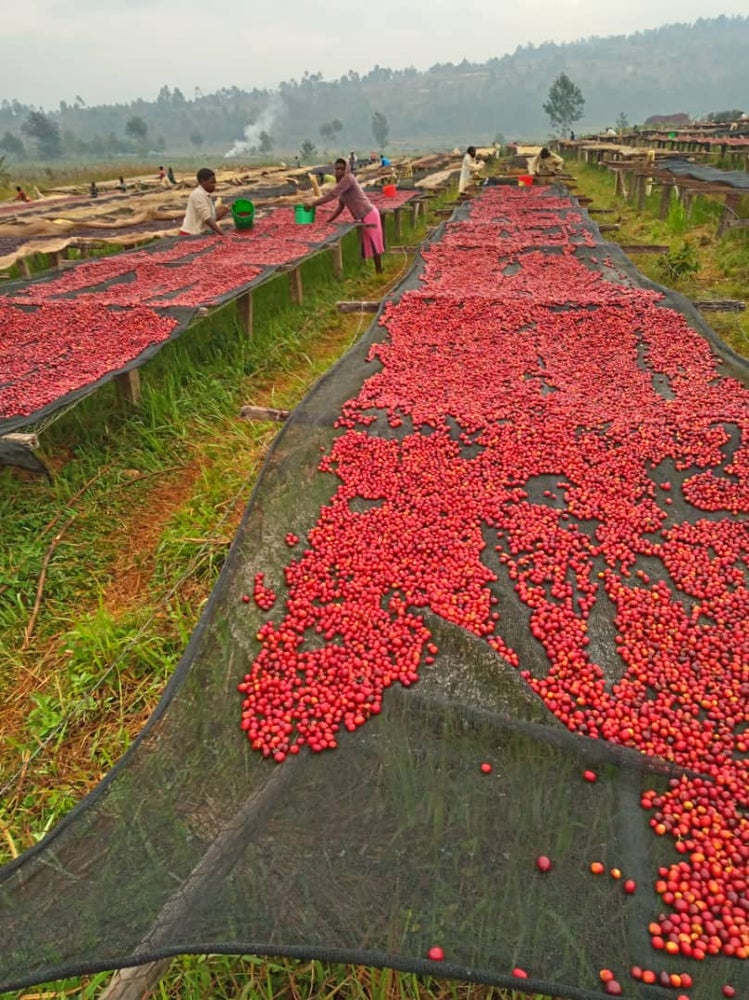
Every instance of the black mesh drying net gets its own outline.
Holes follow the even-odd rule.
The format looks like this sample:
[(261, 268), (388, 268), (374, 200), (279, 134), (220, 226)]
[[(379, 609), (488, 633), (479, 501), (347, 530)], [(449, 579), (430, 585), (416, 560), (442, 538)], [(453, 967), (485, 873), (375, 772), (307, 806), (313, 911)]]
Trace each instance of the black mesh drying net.
[(415, 269), (361, 341), (323, 378), (292, 416), (275, 443), (213, 595), (156, 713), (133, 748), (100, 786), (36, 848), (0, 871), (0, 989), (188, 952), (277, 954), (373, 964), (572, 997), (595, 997), (621, 989), (625, 996), (718, 998), (726, 985), (746, 995), (746, 720), (747, 396), (740, 359), (712, 354), (716, 339), (687, 303), (644, 282), (562, 189), (488, 189), (438, 231)]

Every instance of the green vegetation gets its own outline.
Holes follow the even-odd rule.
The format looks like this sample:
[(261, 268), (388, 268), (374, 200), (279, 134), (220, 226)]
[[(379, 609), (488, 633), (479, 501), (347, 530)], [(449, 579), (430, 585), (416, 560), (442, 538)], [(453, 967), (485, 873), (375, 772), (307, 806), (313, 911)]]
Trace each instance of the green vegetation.
[[(614, 214), (600, 217), (601, 222), (615, 221), (620, 228), (615, 232), (606, 234), (607, 238), (623, 244), (651, 244), (669, 246), (665, 254), (635, 254), (632, 258), (635, 265), (647, 278), (671, 288), (692, 300), (719, 299), (737, 299), (749, 304), (749, 230), (745, 228), (729, 229), (718, 239), (717, 232), (723, 209), (722, 201), (713, 197), (695, 195), (687, 202), (672, 197), (666, 219), (660, 219), (661, 189), (656, 187), (646, 195), (643, 211), (638, 210), (634, 202), (614, 193), (614, 174), (605, 168), (571, 160), (567, 165), (577, 179), (578, 191), (594, 199), (591, 207), (610, 210)], [(749, 308), (741, 312), (710, 312), (708, 324), (729, 347), (744, 357), (749, 358)], [(742, 218), (749, 218), (749, 195), (739, 200), (737, 215)]]

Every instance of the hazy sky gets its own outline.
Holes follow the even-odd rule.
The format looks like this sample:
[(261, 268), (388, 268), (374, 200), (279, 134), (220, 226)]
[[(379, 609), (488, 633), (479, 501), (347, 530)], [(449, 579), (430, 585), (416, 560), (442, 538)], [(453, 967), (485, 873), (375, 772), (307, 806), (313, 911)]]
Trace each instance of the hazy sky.
[(190, 99), (198, 86), (205, 94), (223, 87), (275, 87), (281, 80), (300, 79), (306, 69), (333, 80), (351, 69), (364, 74), (376, 64), (396, 69), (414, 66), (421, 71), (438, 62), (482, 61), (514, 51), (520, 45), (622, 34), (719, 15), (749, 15), (749, 0), (629, 0), (620, 4), (596, 0), (536, 0), (532, 3), (503, 0), (369, 0), (359, 4), (337, 0), (289, 0), (251, 4), (213, 4), (191, 0), (21, 0), (5, 4), (0, 23), (0, 97), (54, 109), (61, 98), (71, 103), (79, 95), (88, 105), (154, 98), (162, 85), (179, 88)]

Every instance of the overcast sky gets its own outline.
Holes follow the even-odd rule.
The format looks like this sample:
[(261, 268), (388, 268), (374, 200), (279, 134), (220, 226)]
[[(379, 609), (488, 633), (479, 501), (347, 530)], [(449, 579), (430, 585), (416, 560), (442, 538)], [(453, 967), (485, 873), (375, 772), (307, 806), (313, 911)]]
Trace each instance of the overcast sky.
[(749, 15), (749, 0), (628, 0), (620, 4), (595, 0), (536, 0), (532, 3), (491, 0), (370, 0), (358, 4), (339, 0), (294, 0), (225, 4), (191, 0), (22, 0), (6, 3), (0, 21), (0, 96), (52, 109), (79, 96), (89, 105), (155, 98), (161, 86), (179, 87), (189, 100), (198, 86), (205, 94), (223, 87), (274, 87), (283, 80), (300, 79), (306, 69), (333, 80), (352, 69), (363, 74), (377, 64), (395, 69), (413, 66), (422, 71), (439, 62), (481, 61), (515, 51), (516, 46), (620, 34), (720, 15)]

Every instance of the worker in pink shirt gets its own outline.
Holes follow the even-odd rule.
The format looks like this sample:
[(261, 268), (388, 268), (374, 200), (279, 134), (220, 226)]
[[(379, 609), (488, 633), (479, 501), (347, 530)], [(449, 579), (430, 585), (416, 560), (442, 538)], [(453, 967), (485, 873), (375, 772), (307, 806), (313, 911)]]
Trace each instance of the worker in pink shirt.
[(336, 185), (330, 192), (307, 203), (310, 207), (325, 204), (338, 198), (338, 206), (328, 221), (333, 222), (346, 207), (353, 218), (362, 224), (361, 232), (362, 248), (365, 258), (373, 258), (376, 272), (382, 274), (382, 262), (381, 257), (384, 250), (384, 241), (380, 213), (370, 202), (356, 178), (347, 168), (347, 161), (343, 158), (338, 158), (335, 163), (335, 171)]

